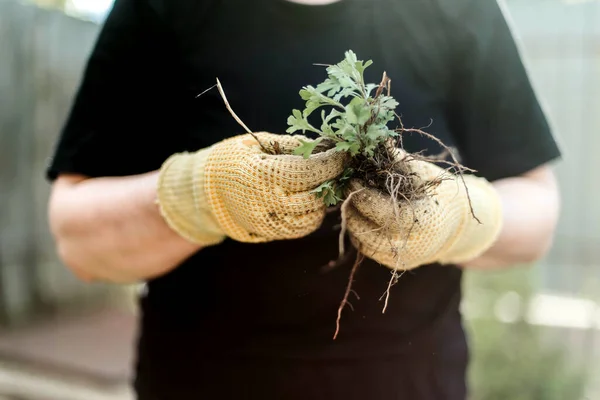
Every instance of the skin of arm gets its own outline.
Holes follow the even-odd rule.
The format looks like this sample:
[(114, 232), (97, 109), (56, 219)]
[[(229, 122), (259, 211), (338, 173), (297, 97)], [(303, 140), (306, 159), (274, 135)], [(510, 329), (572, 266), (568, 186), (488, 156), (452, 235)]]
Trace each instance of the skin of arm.
[(560, 212), (560, 198), (558, 184), (554, 173), (551, 167), (546, 164), (520, 176), (497, 180), (492, 183), (500, 197), (503, 207), (503, 227), (495, 244), (477, 259), (464, 263), (460, 267), (467, 269), (494, 269), (510, 267), (519, 264), (531, 264), (543, 258), (551, 247)]
[(158, 171), (136, 176), (91, 178), (79, 175), (60, 175), (53, 184), (48, 206), (48, 215), (50, 228), (60, 260), (82, 280), (89, 282), (98, 281), (122, 284), (136, 283), (167, 273), (201, 248), (197, 245), (190, 243), (172, 231), (164, 221), (155, 202)]
[[(83, 281), (101, 281), (126, 284), (142, 281), (167, 273), (202, 248), (183, 239), (168, 227), (162, 218), (155, 202), (158, 171), (145, 174), (126, 177), (87, 178), (80, 175), (61, 175), (53, 184), (48, 211), (51, 232), (55, 240), (59, 258)], [(490, 269), (506, 267), (522, 263), (532, 263), (543, 257), (551, 246), (560, 210), (558, 187), (554, 173), (549, 166), (542, 166), (521, 176), (502, 179), (493, 183), (503, 203), (503, 228), (496, 243), (477, 259), (464, 263), (459, 267), (475, 269)]]

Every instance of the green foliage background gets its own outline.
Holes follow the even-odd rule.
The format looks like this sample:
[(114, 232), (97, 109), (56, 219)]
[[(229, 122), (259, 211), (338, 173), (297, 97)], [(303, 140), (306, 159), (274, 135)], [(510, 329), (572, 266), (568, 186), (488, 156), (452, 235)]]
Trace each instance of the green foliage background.
[[(583, 365), (581, 361), (575, 362), (572, 356), (572, 350), (559, 340), (548, 340), (554, 335), (549, 335), (551, 328), (530, 325), (524, 320), (525, 305), (535, 292), (534, 269), (519, 268), (500, 272), (468, 272), (465, 277), (465, 301), (467, 305), (478, 306), (481, 318), (472, 318), (468, 320), (466, 326), (471, 348), (471, 361), (469, 373), (470, 400), (580, 400), (585, 399), (586, 384), (591, 373), (590, 366)], [(493, 318), (495, 301), (509, 291), (517, 293), (521, 298), (519, 318), (516, 322), (509, 324), (503, 323)]]

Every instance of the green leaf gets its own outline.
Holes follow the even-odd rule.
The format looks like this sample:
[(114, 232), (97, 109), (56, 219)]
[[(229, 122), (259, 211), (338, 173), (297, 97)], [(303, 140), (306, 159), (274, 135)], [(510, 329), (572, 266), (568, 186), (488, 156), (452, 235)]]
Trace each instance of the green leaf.
[(352, 143), (348, 142), (338, 142), (336, 145), (336, 149), (339, 151), (349, 151), (352, 145)]
[(346, 151), (350, 153), (352, 155), (357, 155), (360, 150), (360, 145), (358, 142), (354, 141), (355, 142), (338, 142), (336, 145), (336, 150), (341, 151)]
[(302, 89), (299, 93), (300, 93), (300, 97), (304, 100), (309, 100), (313, 95), (309, 89), (310, 88), (312, 88), (309, 86), (307, 87)]
[(383, 109), (380, 109), (380, 110), (376, 119), (375, 118), (375, 123), (379, 125), (385, 125), (389, 122), (394, 120), (396, 116), (394, 112)]
[(333, 191), (327, 191), (325, 195), (324, 196), (324, 201), (326, 205), (326, 206), (330, 207), (336, 205), (341, 199), (342, 198), (338, 197), (336, 192), (335, 190)]
[(367, 68), (374, 63), (373, 62), (372, 60), (365, 61), (367, 62), (359, 61), (355, 62), (355, 66), (356, 70), (363, 74), (366, 68)]
[(350, 125), (346, 125), (340, 132), (341, 136), (344, 140), (353, 142), (357, 142), (359, 141), (358, 137), (358, 133), (354, 127)]
[(339, 183), (342, 184), (347, 181), (353, 176), (354, 172), (355, 172), (353, 168), (346, 168), (338, 180)]
[(372, 141), (382, 140), (383, 142), (387, 136), (387, 129), (385, 126), (379, 125), (370, 125), (366, 133), (367, 138)]
[(317, 198), (319, 198), (323, 197), (323, 192), (326, 190), (333, 189), (334, 181), (325, 181), (320, 185), (316, 188), (311, 191), (310, 193), (315, 193)]
[(285, 132), (293, 133), (299, 130), (305, 131), (307, 128), (307, 123), (302, 116), (302, 113), (298, 110), (294, 109), (291, 116), (288, 117), (287, 123), (290, 127)]
[(379, 86), (379, 84), (375, 84), (371, 83), (366, 85), (366, 93), (367, 97), (371, 97), (370, 96), (373, 90), (377, 89)]
[(315, 140), (311, 141), (305, 141), (301, 139), (298, 140), (301, 142), (301, 145), (294, 149), (293, 154), (296, 155), (301, 155), (306, 159), (308, 159), (314, 150), (315, 148), (323, 139), (324, 138), (320, 137)]
[(346, 111), (346, 118), (349, 123), (353, 124), (357, 124), (358, 119), (358, 115), (357, 115), (360, 111), (361, 106), (364, 104), (364, 100), (359, 98), (355, 98), (345, 107)]
[(351, 50), (349, 50), (345, 52), (345, 60), (349, 62), (350, 63), (356, 63), (357, 61), (357, 55)]
[(317, 85), (316, 90), (320, 93), (322, 93), (327, 92), (327, 96), (330, 97), (334, 96), (341, 88), (341, 86), (338, 81), (330, 78), (328, 78), (323, 82)]
[(379, 104), (381, 108), (384, 108), (390, 110), (394, 110), (399, 104), (393, 97), (389, 96), (380, 96), (379, 100)]
[(304, 133), (306, 131), (311, 131), (322, 135), (322, 132), (312, 126), (300, 110), (294, 109), (291, 116), (288, 117), (287, 122), (289, 126), (286, 130), (287, 133), (293, 133), (300, 130)]
[[(326, 137), (334, 142), (336, 151), (348, 152), (352, 158), (360, 154), (372, 158), (379, 145), (389, 138), (399, 134), (393, 130), (389, 129), (387, 125), (396, 118), (394, 110), (399, 103), (392, 97), (382, 93), (374, 97), (380, 84), (364, 82), (364, 71), (373, 64), (372, 60), (361, 61), (352, 50), (347, 50), (341, 62), (327, 67), (327, 78), (315, 86), (304, 86), (300, 92), (300, 97), (306, 102), (303, 111), (295, 110), (289, 118), (287, 132), (292, 133), (298, 131), (312, 131), (319, 135), (318, 141), (302, 142), (294, 153), (308, 158), (320, 140)], [(318, 194), (332, 204), (342, 197), (343, 177), (339, 177), (331, 184), (321, 188)], [(320, 130), (308, 123), (308, 117), (321, 108), (326, 106), (334, 108), (329, 111), (321, 109), (320, 113), (321, 119)]]
[(388, 129), (387, 131), (387, 135), (390, 137), (396, 137), (400, 134), (396, 132), (396, 131)]
[(327, 181), (322, 184), (311, 192), (316, 193), (317, 198), (322, 198), (328, 207), (336, 205), (339, 202), (343, 200), (344, 196), (344, 190), (348, 182), (351, 178), (355, 171), (351, 168), (347, 168), (337, 180)]
[(319, 107), (329, 105), (339, 107), (344, 107), (338, 101), (327, 96), (321, 93), (315, 88), (311, 86), (307, 86), (300, 92), (302, 98), (307, 101), (306, 106), (313, 108), (313, 110)]
[(361, 91), (360, 83), (361, 79), (360, 73), (356, 70), (354, 66), (354, 62), (350, 62), (345, 60), (338, 64), (328, 67), (327, 71), (331, 79), (337, 81), (340, 86), (344, 88), (349, 88), (359, 92)]
[(338, 93), (333, 97), (333, 100), (338, 102), (345, 98), (350, 97), (354, 97), (356, 98), (360, 96), (360, 93), (357, 88), (353, 87), (348, 87), (344, 88)]
[(321, 103), (310, 100), (306, 103), (306, 108), (304, 109), (303, 114), (304, 118), (306, 118), (312, 114), (312, 112), (321, 107), (322, 105)]
[(332, 109), (328, 115), (326, 116), (328, 117), (324, 117), (324, 111), (323, 109), (322, 117), (323, 121), (325, 124), (329, 124), (334, 118), (337, 118), (343, 115), (343, 113), (336, 109)]
[(366, 146), (365, 147), (363, 152), (369, 157), (373, 157), (374, 155), (374, 151), (377, 146), (374, 144), (370, 144)]
[(361, 107), (357, 116), (358, 124), (358, 125), (362, 126), (366, 124), (371, 118), (371, 111), (370, 107)]
[(306, 100), (306, 105), (304, 110), (302, 113), (305, 118), (309, 116), (315, 110), (324, 105), (328, 104), (328, 101), (323, 101), (322, 96), (313, 86), (307, 86), (300, 91), (300, 95), (303, 100)]
[(335, 139), (336, 135), (330, 123), (333, 119), (338, 118), (344, 114), (336, 109), (330, 111), (329, 115), (325, 116), (325, 110), (322, 110), (321, 115), (322, 122), (321, 129), (324, 135)]
[(315, 193), (317, 198), (322, 198), (327, 206), (330, 207), (336, 204), (341, 200), (341, 196), (338, 195), (338, 191), (335, 186), (337, 186), (335, 181), (326, 181), (311, 192), (311, 193)]
[(346, 118), (349, 123), (354, 124), (361, 126), (365, 124), (369, 120), (371, 116), (371, 106), (367, 105), (366, 100), (362, 98), (357, 97), (350, 102), (346, 108)]

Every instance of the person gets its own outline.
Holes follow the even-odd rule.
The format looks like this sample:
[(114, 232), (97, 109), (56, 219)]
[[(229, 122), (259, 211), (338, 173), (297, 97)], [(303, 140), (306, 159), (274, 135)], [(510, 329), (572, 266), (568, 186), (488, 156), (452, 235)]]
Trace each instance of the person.
[[(460, 311), (463, 270), (502, 268), (538, 261), (550, 248), (559, 210), (559, 198), (552, 165), (561, 154), (531, 84), (502, 6), (492, 0), (253, 0), (116, 0), (102, 27), (83, 74), (82, 81), (45, 175), (52, 184), (48, 219), (60, 258), (81, 280), (116, 284), (145, 283), (146, 291), (140, 298), (140, 328), (136, 351), (134, 389), (139, 400), (254, 399), (464, 400), (467, 395), (468, 340)], [(336, 152), (326, 151), (306, 159), (290, 154), (300, 137), (286, 133), (288, 115), (305, 106), (297, 91), (325, 80), (324, 64), (338, 63), (350, 48), (361, 59), (375, 61), (365, 72), (365, 81), (378, 83), (386, 70), (404, 127), (424, 129), (457, 151), (462, 164), (476, 172), (465, 175), (465, 186), (451, 182), (455, 195), (439, 195), (438, 209), (426, 202), (415, 207), (420, 216), (433, 212), (439, 225), (421, 224), (409, 240), (411, 260), (389, 291), (385, 313), (383, 296), (397, 265), (392, 245), (368, 253), (354, 275), (348, 306), (342, 310), (338, 335), (333, 339), (338, 313), (359, 247), (373, 249), (377, 238), (362, 234), (392, 215), (381, 200), (366, 190), (352, 201), (347, 254), (334, 268), (323, 268), (338, 257), (340, 210), (329, 212), (311, 191), (343, 171), (345, 161)], [(442, 150), (435, 141), (417, 134), (403, 134), (403, 148), (407, 153), (437, 154)], [(218, 77), (232, 109), (266, 147), (279, 143), (284, 154), (268, 154), (231, 116), (214, 85)], [(421, 163), (413, 173), (424, 180), (434, 174), (433, 163)], [(470, 214), (463, 187), (468, 187), (478, 224)]]

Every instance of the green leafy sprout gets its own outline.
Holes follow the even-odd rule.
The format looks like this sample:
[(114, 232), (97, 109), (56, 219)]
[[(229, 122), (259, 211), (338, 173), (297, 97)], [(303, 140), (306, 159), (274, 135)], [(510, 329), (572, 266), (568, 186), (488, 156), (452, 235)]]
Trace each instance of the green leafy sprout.
[[(377, 148), (389, 139), (398, 135), (398, 131), (388, 128), (387, 124), (396, 118), (395, 108), (399, 105), (397, 101), (389, 95), (389, 80), (385, 74), (380, 84), (365, 83), (364, 72), (372, 63), (371, 59), (367, 61), (358, 60), (355, 53), (350, 50), (345, 53), (345, 58), (337, 64), (328, 66), (326, 70), (329, 77), (315, 87), (309, 85), (302, 88), (299, 93), (301, 97), (306, 103), (303, 111), (294, 109), (287, 121), (289, 126), (286, 132), (292, 134), (299, 131), (303, 133), (312, 132), (318, 135), (317, 139), (312, 141), (301, 141), (301, 145), (294, 150), (294, 154), (308, 158), (323, 139), (334, 144), (336, 151), (349, 153), (351, 157), (373, 157)], [(330, 207), (343, 199), (343, 185), (352, 177), (353, 169), (347, 169), (341, 177), (334, 181), (325, 182), (314, 191)], [(321, 124), (318, 128), (309, 123), (309, 116), (321, 108)], [(329, 108), (328, 112), (323, 108)]]
[(344, 189), (347, 182), (351, 177), (354, 172), (353, 168), (347, 168), (343, 173), (340, 178), (335, 181), (327, 181), (322, 184), (312, 191), (312, 192), (316, 194), (317, 198), (322, 198), (327, 206), (332, 206), (336, 204), (344, 199)]

